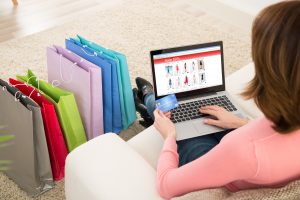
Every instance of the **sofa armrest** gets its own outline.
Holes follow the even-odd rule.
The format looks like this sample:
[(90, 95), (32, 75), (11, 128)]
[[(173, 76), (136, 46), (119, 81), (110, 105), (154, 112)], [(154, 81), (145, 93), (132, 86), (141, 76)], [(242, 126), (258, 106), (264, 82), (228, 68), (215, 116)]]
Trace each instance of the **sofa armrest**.
[(253, 119), (259, 117), (263, 115), (261, 111), (258, 108), (252, 99), (248, 100), (243, 99), (241, 95), (240, 94), (246, 87), (250, 80), (251, 81), (254, 76), (255, 71), (254, 70), (254, 65), (252, 62), (239, 70), (226, 77), (226, 90), (240, 107), (249, 117)]
[(155, 187), (156, 175), (156, 171), (136, 152), (124, 141), (115, 134), (105, 134), (94, 139), (80, 146), (70, 153), (67, 158), (66, 163), (65, 191), (67, 200), (76, 200), (89, 199), (87, 200), (112, 199), (136, 200), (143, 199), (156, 200), (161, 199)]
[(164, 141), (160, 134), (155, 128), (153, 125), (143, 131), (136, 136), (131, 139), (127, 142), (131, 147), (145, 159), (153, 168), (156, 171), (157, 164), (161, 149), (162, 149)]

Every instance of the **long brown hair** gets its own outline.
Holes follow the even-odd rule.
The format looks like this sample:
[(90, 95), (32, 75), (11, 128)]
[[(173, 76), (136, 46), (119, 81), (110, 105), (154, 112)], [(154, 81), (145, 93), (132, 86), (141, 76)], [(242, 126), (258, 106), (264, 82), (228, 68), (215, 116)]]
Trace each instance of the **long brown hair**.
[(285, 1), (270, 6), (261, 11), (254, 21), (252, 29), (252, 56), (255, 66), (255, 76), (246, 89), (242, 94), (246, 98), (253, 98), (255, 102), (267, 118), (274, 123), (273, 129), (281, 133), (288, 133), (300, 128), (300, 43), (300, 1)]

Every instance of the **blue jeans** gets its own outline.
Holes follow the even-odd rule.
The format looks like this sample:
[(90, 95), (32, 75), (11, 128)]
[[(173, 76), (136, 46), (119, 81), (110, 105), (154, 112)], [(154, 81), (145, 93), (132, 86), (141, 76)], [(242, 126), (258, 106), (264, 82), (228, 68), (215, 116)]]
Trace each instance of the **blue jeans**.
[(177, 149), (179, 156), (179, 167), (188, 163), (202, 156), (208, 152), (216, 146), (221, 140), (224, 136), (232, 130), (226, 130), (224, 131), (223, 131), (207, 135), (197, 137), (179, 141), (177, 141), (178, 151)]
[(156, 108), (155, 101), (155, 95), (152, 93), (148, 93), (144, 98), (144, 104), (147, 108), (147, 111), (149, 115), (150, 115), (153, 120), (154, 120), (154, 116), (153, 113)]
[[(201, 136), (184, 140), (178, 141), (177, 140), (179, 159), (179, 167), (192, 161), (200, 157), (208, 152), (217, 145), (226, 134), (233, 130), (226, 130), (224, 131), (212, 134)], [(144, 99), (144, 103), (147, 108), (147, 111), (154, 121), (154, 117), (153, 113), (156, 108), (155, 103), (155, 97), (153, 93), (150, 93), (146, 95)]]

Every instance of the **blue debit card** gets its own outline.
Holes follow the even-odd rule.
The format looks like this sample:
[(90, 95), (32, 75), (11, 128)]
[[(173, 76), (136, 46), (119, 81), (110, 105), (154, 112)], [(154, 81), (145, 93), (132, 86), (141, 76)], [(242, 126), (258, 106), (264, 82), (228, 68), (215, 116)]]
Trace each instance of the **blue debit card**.
[(163, 112), (167, 112), (179, 106), (178, 105), (178, 104), (175, 94), (171, 94), (171, 95), (166, 96), (160, 99), (156, 100), (156, 107)]

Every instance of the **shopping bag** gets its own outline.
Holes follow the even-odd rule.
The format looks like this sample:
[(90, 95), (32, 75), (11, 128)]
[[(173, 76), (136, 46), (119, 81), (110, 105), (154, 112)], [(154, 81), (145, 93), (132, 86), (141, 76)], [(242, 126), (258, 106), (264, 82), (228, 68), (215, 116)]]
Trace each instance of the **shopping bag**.
[(2, 126), (1, 133), (9, 135), (14, 135), (14, 138), (10, 144), (5, 146), (2, 146), (0, 150), (0, 160), (9, 160), (11, 161), (9, 169), (4, 173), (10, 178), (22, 189), (28, 193), (29, 195), (36, 196), (54, 187), (49, 157), (42, 118), (40, 107), (38, 105), (15, 88), (10, 86), (7, 82), (0, 80), (0, 125)]
[(18, 89), (24, 94), (36, 102), (40, 107), (42, 115), (48, 148), (50, 159), (51, 166), (53, 177), (55, 181), (61, 180), (64, 176), (65, 160), (68, 153), (60, 126), (56, 114), (54, 105), (49, 101), (35, 89), (27, 84), (10, 78), (8, 82)]
[(50, 101), (55, 105), (56, 110), (58, 117), (64, 136), (67, 146), (69, 153), (77, 147), (86, 142), (86, 135), (78, 109), (76, 101), (74, 96), (71, 92), (61, 89), (50, 84), (45, 81), (39, 79), (35, 76), (31, 70), (28, 71), (27, 75), (23, 76), (17, 76), (18, 80), (25, 82), (30, 84), (36, 88)]
[(102, 83), (103, 91), (104, 127), (104, 133), (111, 132), (118, 133), (122, 130), (121, 109), (119, 97), (119, 91), (117, 81), (116, 67), (113, 62), (109, 60), (104, 58), (100, 55), (95, 52), (91, 49), (87, 47), (84, 47), (79, 43), (72, 39), (66, 39), (66, 48), (71, 51), (83, 58), (91, 62), (96, 65), (102, 69)]
[(48, 79), (49, 82), (57, 85), (62, 88), (74, 93), (80, 114), (84, 125), (88, 140), (89, 140), (104, 133), (103, 127), (102, 90), (101, 69), (93, 64), (81, 58), (77, 55), (61, 47), (55, 46), (56, 47), (47, 48), (47, 57)]
[(122, 116), (122, 123), (123, 129), (127, 129), (136, 119), (137, 118), (133, 95), (132, 90), (128, 68), (126, 57), (126, 56), (122, 54), (117, 52), (103, 47), (98, 44), (92, 42), (87, 40), (81, 36), (78, 35), (78, 39), (74, 37), (74, 40), (79, 41), (82, 45), (86, 45), (91, 48), (95, 51), (99, 53), (103, 52), (102, 53), (111, 59), (112, 59), (116, 60), (117, 66), (117, 73), (118, 79), (119, 93), (121, 106)]

